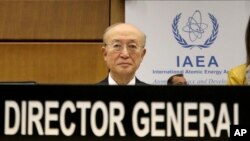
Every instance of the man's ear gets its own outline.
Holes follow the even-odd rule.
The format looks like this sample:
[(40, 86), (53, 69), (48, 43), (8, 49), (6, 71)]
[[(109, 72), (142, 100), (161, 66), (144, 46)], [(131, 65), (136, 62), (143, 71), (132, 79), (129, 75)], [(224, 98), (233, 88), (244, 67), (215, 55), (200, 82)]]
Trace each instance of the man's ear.
[(146, 49), (144, 47), (143, 49), (141, 58), (143, 59), (146, 53)]
[(106, 61), (107, 51), (106, 52), (106, 47), (104, 46), (102, 46), (102, 53), (105, 61)]

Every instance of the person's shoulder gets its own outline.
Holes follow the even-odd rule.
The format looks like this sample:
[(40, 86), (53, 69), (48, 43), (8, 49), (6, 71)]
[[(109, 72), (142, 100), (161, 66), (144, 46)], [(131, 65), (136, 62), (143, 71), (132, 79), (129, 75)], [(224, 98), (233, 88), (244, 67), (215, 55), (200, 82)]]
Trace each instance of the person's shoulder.
[(245, 74), (246, 76), (246, 71), (247, 65), (245, 64), (241, 64), (232, 68), (228, 71), (228, 77), (227, 84), (230, 85), (242, 85), (244, 84), (246, 79)]
[(150, 84), (143, 82), (139, 82), (141, 83), (136, 83), (136, 85), (140, 85), (149, 86)]
[(149, 84), (148, 84), (142, 81), (137, 78), (136, 79), (136, 85), (151, 85)]
[(230, 69), (229, 72), (245, 72), (246, 71), (246, 67), (247, 67), (245, 63), (243, 64), (241, 64)]
[(108, 81), (108, 77), (107, 77), (101, 81), (95, 84), (98, 85), (108, 85), (109, 84)]

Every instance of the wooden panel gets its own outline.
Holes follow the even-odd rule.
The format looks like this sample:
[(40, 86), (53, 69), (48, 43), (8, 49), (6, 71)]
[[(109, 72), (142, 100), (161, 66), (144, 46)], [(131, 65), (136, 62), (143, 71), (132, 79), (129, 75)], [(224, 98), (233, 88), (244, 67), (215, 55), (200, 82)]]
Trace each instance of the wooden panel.
[(125, 22), (125, 0), (110, 0), (110, 25), (117, 23), (124, 22)]
[(98, 82), (105, 77), (107, 73), (107, 69), (101, 52), (101, 44), (81, 43), (19, 43), (0, 43), (0, 81), (35, 81), (39, 83), (48, 83), (81, 84), (90, 84)]
[(124, 22), (125, 20), (125, 0), (111, 0), (111, 9), (110, 7), (111, 12), (110, 15), (111, 13), (110, 18), (110, 23), (112, 24), (120, 22)]
[(0, 40), (67, 40), (74, 40), (89, 41), (96, 40), (100, 41), (102, 37), (103, 32), (109, 24), (109, 4), (110, 0), (0, 0)]

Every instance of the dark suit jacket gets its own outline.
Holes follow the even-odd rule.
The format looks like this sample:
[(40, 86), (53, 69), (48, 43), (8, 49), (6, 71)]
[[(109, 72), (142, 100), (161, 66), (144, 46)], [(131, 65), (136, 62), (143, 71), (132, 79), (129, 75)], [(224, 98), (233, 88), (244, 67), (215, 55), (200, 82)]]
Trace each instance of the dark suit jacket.
[[(98, 83), (96, 84), (99, 85), (109, 85), (108, 81), (108, 77), (106, 77), (106, 78)], [(150, 85), (148, 84), (147, 84), (141, 81), (137, 78), (136, 79), (135, 85)]]

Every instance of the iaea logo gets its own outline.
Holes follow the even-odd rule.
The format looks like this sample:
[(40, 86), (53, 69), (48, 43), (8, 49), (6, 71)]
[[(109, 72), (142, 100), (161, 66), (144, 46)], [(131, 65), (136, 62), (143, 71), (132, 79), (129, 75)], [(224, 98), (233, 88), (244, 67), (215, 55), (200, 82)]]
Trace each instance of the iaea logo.
[(210, 36), (201, 44), (194, 44), (196, 40), (202, 39), (204, 33), (207, 32), (208, 32), (208, 24), (204, 23), (203, 24), (201, 13), (199, 10), (196, 10), (192, 16), (193, 17), (189, 17), (187, 21), (185, 26), (182, 27), (182, 31), (187, 33), (190, 41), (193, 44), (190, 44), (181, 36), (178, 28), (178, 24), (181, 17), (182, 13), (178, 14), (174, 19), (172, 24), (172, 28), (174, 36), (178, 43), (184, 48), (188, 48), (192, 49), (194, 47), (199, 47), (200, 49), (204, 48), (208, 48), (213, 44), (217, 37), (218, 33), (219, 24), (218, 24), (217, 20), (212, 14), (208, 13), (208, 15), (212, 23), (212, 32)]

